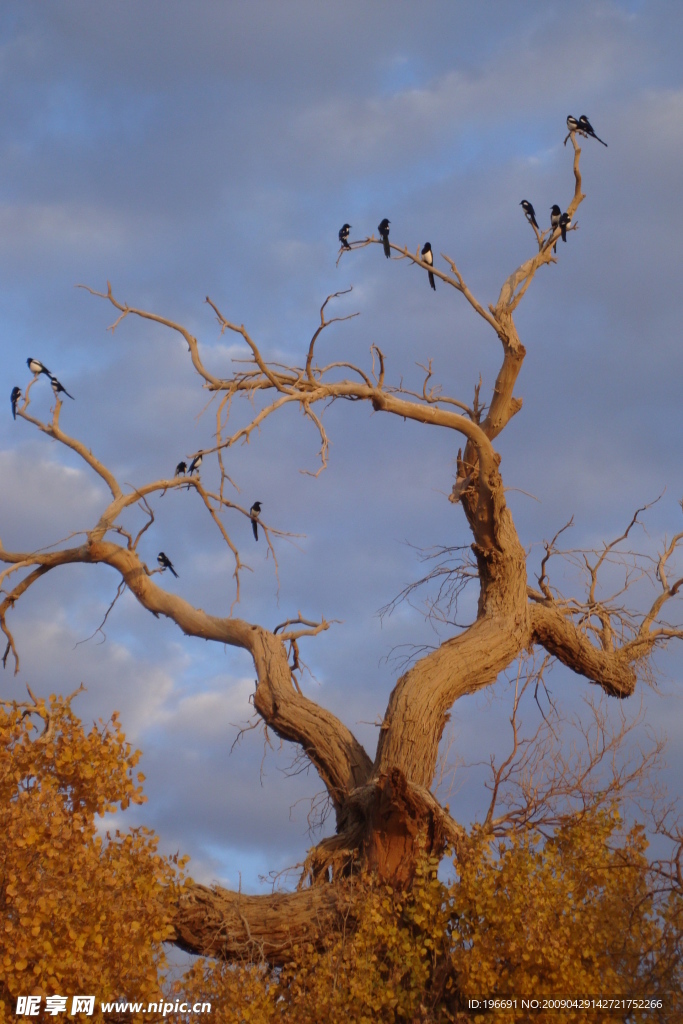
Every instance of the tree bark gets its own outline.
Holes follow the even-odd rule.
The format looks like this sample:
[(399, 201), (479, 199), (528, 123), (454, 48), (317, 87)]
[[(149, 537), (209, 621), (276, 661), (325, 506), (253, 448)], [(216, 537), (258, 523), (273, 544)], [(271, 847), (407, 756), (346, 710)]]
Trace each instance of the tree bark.
[(295, 892), (253, 896), (195, 884), (181, 900), (176, 914), (174, 944), (189, 953), (235, 961), (266, 960), (274, 966), (282, 966), (291, 956), (292, 945), (308, 941), (319, 946), (327, 930), (336, 926), (347, 902), (341, 887), (318, 886)]
[(606, 650), (595, 647), (585, 635), (578, 630), (569, 618), (556, 608), (546, 604), (536, 603), (530, 606), (531, 642), (540, 645), (550, 654), (576, 673), (581, 675), (598, 685), (609, 695), (624, 698), (630, 696), (635, 690), (637, 678), (634, 662), (638, 660), (628, 649)]

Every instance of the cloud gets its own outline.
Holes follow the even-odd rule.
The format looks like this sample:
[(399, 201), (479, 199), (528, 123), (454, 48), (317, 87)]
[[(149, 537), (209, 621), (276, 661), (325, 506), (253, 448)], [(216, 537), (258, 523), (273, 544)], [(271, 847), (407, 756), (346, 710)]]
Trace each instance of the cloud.
[[(0, 477), (12, 484), (4, 490), (2, 541), (8, 550), (32, 549), (52, 544), (77, 531), (87, 529), (97, 511), (103, 507), (104, 491), (81, 466), (64, 465), (46, 458), (39, 444), (32, 442), (21, 451), (0, 451)], [(80, 541), (77, 535), (72, 543), (77, 544), (82, 541), (82, 533)]]

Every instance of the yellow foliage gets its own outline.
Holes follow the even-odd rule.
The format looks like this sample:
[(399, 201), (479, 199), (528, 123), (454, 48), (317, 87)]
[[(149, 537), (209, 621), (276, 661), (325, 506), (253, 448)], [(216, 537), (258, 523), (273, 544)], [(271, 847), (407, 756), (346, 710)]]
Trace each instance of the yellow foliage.
[[(402, 895), (369, 883), (359, 884), (356, 903), (341, 934), (331, 937), (323, 952), (309, 946), (292, 949), (291, 961), (281, 970), (272, 972), (252, 963), (237, 967), (201, 960), (177, 986), (196, 1000), (212, 1000), (214, 1024), (320, 1024), (327, 1021), (360, 1024), (494, 1020), (496, 1024), (531, 1019), (521, 1008), (521, 997), (646, 996), (662, 998), (662, 1011), (638, 1011), (609, 1019), (649, 1022), (683, 1020), (680, 950), (680, 897), (655, 913), (642, 831), (638, 826), (622, 837), (616, 811), (578, 818), (547, 841), (532, 833), (512, 838), (498, 850), (476, 832), (456, 864), (457, 878), (449, 887), (439, 881), (433, 861), (422, 866), (411, 892)], [(568, 1007), (559, 1012), (533, 1014), (534, 1021), (566, 1024), (604, 1020), (605, 1014)], [(467, 997), (492, 999), (517, 996), (517, 1011), (505, 1009), (481, 1016), (468, 1008)]]
[(140, 756), (127, 745), (116, 716), (86, 733), (67, 701), (52, 696), (48, 705), (38, 702), (40, 729), (22, 709), (0, 707), (0, 1020), (14, 1018), (17, 995), (60, 995), (70, 997), (77, 994), (96, 995), (98, 1001), (122, 997), (158, 1000), (161, 972), (165, 964), (162, 941), (170, 935), (171, 906), (183, 882), (176, 866), (156, 853), (157, 839), (145, 828), (99, 835), (95, 817), (144, 800), (140, 786), (133, 781), (133, 770)]
[[(452, 965), (463, 996), (534, 996), (538, 998), (617, 997), (660, 997), (665, 1013), (659, 1015), (650, 1009), (631, 1013), (628, 1021), (676, 1020), (683, 1009), (680, 993), (681, 965), (670, 958), (670, 945), (680, 940), (681, 930), (669, 928), (666, 921), (675, 901), (661, 909), (654, 906), (643, 831), (638, 825), (622, 838), (618, 813), (614, 809), (580, 817), (560, 829), (550, 840), (542, 843), (536, 833), (512, 837), (494, 853), (484, 840), (473, 838), (469, 854), (459, 865), (459, 880), (450, 890), (453, 930)], [(565, 1007), (560, 1018), (568, 1023), (594, 1019), (585, 1009)], [(520, 1019), (511, 1011), (495, 1013), (497, 1024)], [(680, 894), (677, 899), (679, 919), (681, 911)]]
[[(436, 860), (421, 864), (409, 893), (358, 878), (349, 880), (349, 915), (319, 949), (309, 943), (292, 948), (289, 961), (277, 971), (251, 961), (238, 965), (200, 959), (175, 986), (177, 997), (187, 1002), (211, 1002), (211, 1024), (438, 1024), (492, 1020), (499, 1024), (530, 1018), (518, 1007), (522, 997), (646, 996), (662, 998), (662, 1011), (632, 1012), (629, 1023), (682, 1020), (681, 895), (655, 902), (642, 828), (624, 832), (616, 807), (575, 818), (546, 840), (533, 830), (496, 845), (476, 830), (459, 852), (454, 883), (441, 883)], [(133, 774), (140, 755), (130, 750), (116, 718), (86, 733), (67, 702), (53, 697), (37, 711), (50, 726), (43, 732), (22, 709), (0, 707), (0, 1024), (13, 1020), (17, 995), (96, 995), (95, 1021), (100, 1000), (158, 1001), (167, 986), (162, 942), (171, 935), (172, 910), (182, 888), (184, 861), (159, 857), (156, 838), (145, 829), (99, 834), (96, 817), (143, 800), (140, 775)], [(517, 997), (518, 1008), (481, 1016), (467, 1007), (467, 998)], [(535, 1022), (589, 1023), (607, 1017), (568, 1007), (560, 1012), (533, 1014)]]

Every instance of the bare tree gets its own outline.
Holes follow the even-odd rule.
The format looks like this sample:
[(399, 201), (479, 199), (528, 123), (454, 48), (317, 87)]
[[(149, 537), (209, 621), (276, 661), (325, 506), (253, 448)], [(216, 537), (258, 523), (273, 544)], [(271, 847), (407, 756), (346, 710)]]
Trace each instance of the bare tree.
[[(121, 302), (111, 289), (99, 294), (119, 311), (113, 329), (130, 315), (158, 323), (185, 338), (193, 368), (210, 394), (219, 396), (214, 444), (200, 454), (217, 458), (221, 480), (217, 491), (207, 490), (198, 476), (156, 480), (136, 488), (124, 487), (83, 442), (67, 435), (60, 425), (61, 396), (58, 392), (52, 420), (45, 423), (30, 414), (31, 383), (15, 413), (49, 437), (72, 449), (105, 484), (112, 498), (81, 544), (17, 553), (0, 548), (2, 596), (0, 626), (6, 638), (4, 662), (20, 663), (7, 615), (35, 581), (63, 564), (74, 563), (109, 564), (147, 612), (168, 617), (187, 635), (244, 649), (252, 656), (257, 678), (253, 705), (268, 729), (300, 747), (320, 775), (336, 815), (336, 832), (309, 851), (297, 892), (252, 896), (196, 885), (177, 910), (177, 944), (192, 952), (233, 958), (253, 948), (277, 965), (292, 941), (314, 940), (338, 912), (346, 879), (361, 865), (398, 885), (409, 884), (418, 855), (458, 844), (463, 830), (431, 792), (440, 742), (449, 711), (457, 699), (489, 686), (524, 653), (536, 649), (618, 699), (631, 696), (653, 650), (683, 635), (683, 629), (663, 618), (683, 579), (669, 580), (669, 567), (683, 534), (676, 535), (649, 569), (657, 590), (648, 610), (641, 615), (626, 610), (622, 593), (603, 598), (597, 581), (619, 549), (617, 540), (593, 555), (582, 553), (589, 588), (584, 598), (564, 598), (550, 583), (548, 572), (560, 536), (548, 543), (535, 584), (527, 582), (526, 556), (507, 505), (494, 441), (523, 404), (513, 391), (526, 353), (517, 333), (513, 315), (540, 268), (554, 262), (560, 227), (542, 231), (533, 225), (536, 252), (506, 279), (495, 304), (485, 307), (470, 291), (453, 259), (444, 255), (447, 272), (425, 262), (420, 253), (392, 245), (393, 252), (454, 289), (496, 334), (502, 347), (502, 361), (488, 405), (481, 404), (478, 384), (471, 404), (440, 392), (428, 364), (421, 392), (387, 383), (384, 353), (374, 345), (368, 369), (341, 361), (320, 366), (315, 344), (329, 324), (348, 317), (328, 318), (329, 295), (300, 367), (269, 362), (244, 326), (231, 322), (208, 297), (221, 329), (241, 337), (248, 356), (228, 379), (215, 376), (204, 364), (197, 339), (179, 323)], [(223, 454), (288, 405), (297, 407), (312, 425), (320, 441), (320, 469), (326, 466), (328, 445), (323, 408), (338, 399), (369, 403), (374, 410), (458, 433), (464, 440), (449, 501), (462, 507), (472, 537), (471, 552), (447, 577), (455, 590), (466, 578), (476, 578), (479, 594), (476, 621), (416, 660), (396, 682), (384, 715), (376, 751), (369, 754), (342, 721), (302, 693), (297, 678), (300, 642), (329, 629), (329, 621), (310, 621), (295, 612), (273, 629), (238, 618), (235, 612), (243, 563), (222, 517), (228, 509), (251, 518), (255, 514), (232, 500)], [(228, 617), (213, 616), (162, 588), (138, 553), (139, 541), (155, 520), (151, 499), (181, 486), (194, 489), (234, 559), (235, 602)], [(533, 794), (523, 788), (498, 811), (501, 784), (511, 781), (526, 752), (518, 746), (512, 759), (493, 769), (494, 791), (488, 821), (494, 833), (507, 820), (533, 820), (539, 813)], [(574, 191), (567, 208), (569, 231), (576, 229), (576, 213), (583, 199), (577, 134), (572, 132)], [(234, 431), (230, 416), (234, 398), (252, 402), (249, 421)], [(138, 506), (146, 520), (135, 536), (120, 524), (123, 514)], [(271, 550), (279, 531), (258, 519)], [(351, 248), (382, 243), (370, 236)]]

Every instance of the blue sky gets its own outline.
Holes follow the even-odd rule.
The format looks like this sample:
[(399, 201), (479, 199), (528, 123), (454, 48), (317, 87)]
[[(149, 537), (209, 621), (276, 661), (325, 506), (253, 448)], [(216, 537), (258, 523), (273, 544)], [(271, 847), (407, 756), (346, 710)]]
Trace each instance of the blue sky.
[[(567, 204), (573, 190), (569, 151), (562, 146), (567, 113), (587, 113), (609, 148), (586, 142), (582, 159), (586, 200), (557, 264), (540, 273), (516, 317), (528, 355), (517, 389), (525, 405), (498, 442), (510, 505), (533, 570), (543, 542), (574, 513), (573, 545), (590, 547), (621, 532), (635, 508), (665, 493), (648, 517), (643, 543), (654, 545), (681, 527), (682, 463), (679, 194), (683, 171), (683, 94), (680, 50), (683, 13), (677, 2), (503, 2), (213, 3), (8, 0), (0, 15), (0, 376), (7, 390), (27, 384), (26, 355), (42, 358), (77, 398), (63, 411), (63, 423), (132, 484), (157, 478), (210, 439), (213, 420), (182, 344), (156, 326), (128, 319), (111, 335), (112, 310), (73, 285), (112, 286), (119, 299), (180, 320), (199, 337), (207, 366), (226, 374), (239, 348), (221, 338), (204, 296), (249, 330), (270, 358), (300, 361), (326, 294), (354, 285), (337, 309), (362, 315), (325, 333), (325, 353), (365, 364), (373, 341), (384, 349), (393, 380), (421, 381), (416, 364), (430, 358), (446, 390), (468, 401), (480, 373), (489, 391), (501, 358), (498, 342), (454, 291), (429, 289), (421, 273), (366, 248), (336, 267), (338, 227), (348, 220), (361, 238), (388, 215), (394, 241), (450, 254), (481, 301), (493, 302), (506, 275), (532, 252), (533, 238), (518, 203), (528, 197), (545, 224), (551, 203)], [(22, 697), (27, 682), (41, 693), (88, 687), (76, 708), (87, 721), (120, 708), (129, 737), (143, 749), (149, 801), (137, 818), (158, 829), (165, 849), (190, 852), (195, 877), (258, 889), (258, 876), (297, 863), (310, 843), (306, 812), (320, 786), (313, 772), (291, 775), (292, 752), (253, 730), (233, 749), (238, 726), (249, 720), (254, 671), (245, 656), (184, 639), (170, 623), (154, 621), (125, 595), (109, 618), (106, 643), (89, 641), (117, 587), (111, 570), (83, 566), (52, 574), (31, 591), (11, 619), (24, 661), (20, 676), (1, 678), (5, 695)], [(376, 612), (422, 571), (411, 545), (467, 544), (464, 517), (448, 500), (456, 454), (451, 440), (344, 403), (329, 410), (327, 424), (333, 442), (329, 469), (316, 481), (297, 472), (315, 467), (316, 439), (297, 416), (286, 416), (229, 456), (245, 500), (262, 499), (266, 522), (306, 537), (280, 549), (280, 592), (263, 546), (253, 547), (248, 524), (234, 528), (250, 562), (240, 615), (271, 626), (295, 610), (344, 621), (302, 651), (312, 671), (305, 689), (341, 716), (374, 751), (376, 728), (397, 673), (389, 654), (398, 643), (434, 643), (431, 627), (407, 606), (382, 621)], [(76, 459), (10, 417), (9, 400), (0, 423), (0, 535), (7, 548), (40, 547), (93, 524), (105, 495)], [(156, 502), (157, 519), (144, 554), (150, 564), (163, 548), (181, 575), (167, 584), (203, 608), (224, 615), (231, 601), (230, 560), (192, 496), (183, 491)], [(477, 761), (505, 748), (509, 699), (502, 683), (500, 705), (479, 697), (460, 702), (453, 715), (451, 756)], [(660, 692), (644, 691), (646, 723), (669, 734), (669, 788), (683, 776), (683, 649), (662, 656)], [(459, 769), (451, 807), (467, 820), (484, 804), (480, 779)], [(590, 689), (588, 684), (556, 670), (552, 691), (570, 712)], [(36, 410), (47, 413), (52, 393), (35, 387)]]

